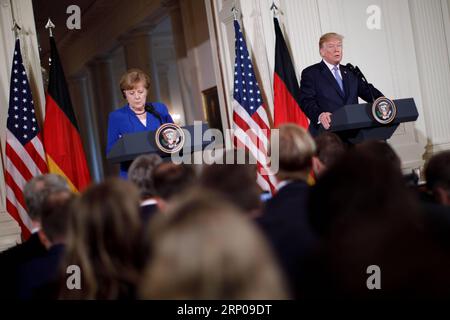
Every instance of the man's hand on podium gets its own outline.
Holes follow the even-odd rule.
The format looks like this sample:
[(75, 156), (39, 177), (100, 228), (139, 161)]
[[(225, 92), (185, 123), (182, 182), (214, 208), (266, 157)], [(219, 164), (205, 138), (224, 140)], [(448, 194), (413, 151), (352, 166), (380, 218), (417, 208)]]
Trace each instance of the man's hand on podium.
[(331, 122), (331, 115), (333, 115), (329, 112), (324, 112), (319, 115), (319, 123), (321, 123), (323, 127), (327, 130), (330, 128)]

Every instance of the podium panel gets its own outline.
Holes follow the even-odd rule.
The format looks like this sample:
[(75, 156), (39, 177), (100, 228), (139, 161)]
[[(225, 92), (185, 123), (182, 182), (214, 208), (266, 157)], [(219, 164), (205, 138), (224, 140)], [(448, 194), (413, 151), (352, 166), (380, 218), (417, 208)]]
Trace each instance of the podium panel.
[[(160, 150), (157, 145), (155, 138), (156, 131), (145, 131), (134, 133), (126, 134), (116, 142), (107, 156), (107, 160), (112, 163), (129, 163), (140, 155), (145, 154), (158, 153), (163, 159), (168, 158), (170, 159), (171, 155)], [(186, 138), (185, 145), (192, 152), (204, 150), (203, 149), (212, 142), (210, 141), (203, 141), (203, 139), (194, 139), (195, 136), (203, 137), (204, 132), (209, 129), (208, 124), (204, 123), (201, 126), (197, 125), (193, 125), (182, 127), (182, 128), (186, 136), (191, 138)]]
[(332, 116), (332, 123), (330, 131), (334, 132), (340, 136), (343, 140), (352, 144), (356, 144), (368, 140), (387, 140), (392, 136), (400, 123), (407, 122), (411, 122), (417, 120), (418, 116), (418, 112), (413, 98), (393, 100), (397, 109), (397, 114), (394, 120), (389, 124), (385, 125), (380, 123), (375, 120), (372, 114), (372, 104), (370, 103), (347, 105), (334, 112)]

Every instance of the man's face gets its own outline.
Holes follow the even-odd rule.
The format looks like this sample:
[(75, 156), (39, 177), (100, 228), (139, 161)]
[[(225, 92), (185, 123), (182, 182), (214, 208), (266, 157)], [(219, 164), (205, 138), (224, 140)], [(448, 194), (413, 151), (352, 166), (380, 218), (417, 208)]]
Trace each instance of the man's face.
[(331, 64), (336, 65), (340, 63), (342, 59), (342, 55), (343, 51), (342, 46), (342, 41), (338, 39), (333, 39), (333, 38), (323, 43), (322, 48), (320, 48), (320, 53), (323, 59), (327, 62)]

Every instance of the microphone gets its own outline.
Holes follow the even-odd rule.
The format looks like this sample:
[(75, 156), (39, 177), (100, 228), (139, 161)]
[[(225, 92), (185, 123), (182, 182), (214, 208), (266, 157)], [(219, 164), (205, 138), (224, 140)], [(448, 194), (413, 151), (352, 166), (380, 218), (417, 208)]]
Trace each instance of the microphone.
[(160, 124), (163, 124), (163, 122), (162, 118), (160, 114), (154, 107), (152, 103), (146, 103), (145, 106), (145, 110), (155, 116), (160, 122)]
[(368, 88), (373, 102), (375, 101), (374, 95), (373, 94), (371, 85), (370, 85), (361, 71), (358, 66), (354, 66), (350, 63), (347, 63), (346, 67), (354, 74), (365, 83), (366, 87)]

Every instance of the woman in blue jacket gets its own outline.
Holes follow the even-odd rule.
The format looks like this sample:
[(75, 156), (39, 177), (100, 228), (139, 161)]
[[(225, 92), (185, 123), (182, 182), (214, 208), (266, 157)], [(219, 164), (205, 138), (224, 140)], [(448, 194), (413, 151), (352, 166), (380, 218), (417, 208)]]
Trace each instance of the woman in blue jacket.
[[(110, 113), (108, 123), (107, 147), (106, 152), (108, 154), (114, 145), (124, 134), (145, 131), (153, 131), (157, 130), (159, 126), (165, 123), (173, 123), (173, 120), (169, 113), (167, 108), (164, 104), (156, 102), (150, 103), (146, 102), (147, 95), (150, 85), (150, 79), (142, 70), (136, 69), (129, 69), (122, 77), (120, 83), (121, 92), (128, 103), (123, 107), (116, 110)], [(125, 178), (127, 177), (128, 163), (121, 163), (120, 168), (120, 176)]]

